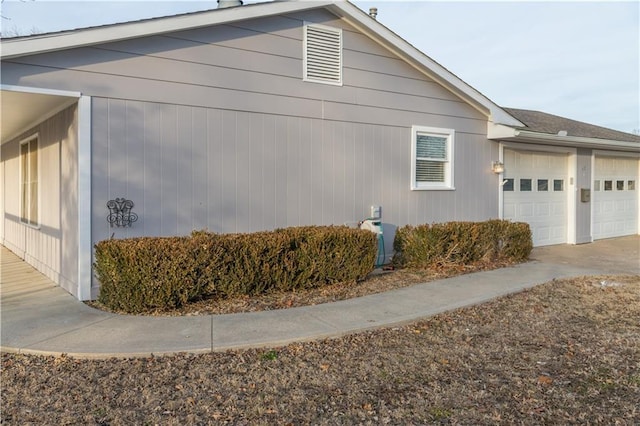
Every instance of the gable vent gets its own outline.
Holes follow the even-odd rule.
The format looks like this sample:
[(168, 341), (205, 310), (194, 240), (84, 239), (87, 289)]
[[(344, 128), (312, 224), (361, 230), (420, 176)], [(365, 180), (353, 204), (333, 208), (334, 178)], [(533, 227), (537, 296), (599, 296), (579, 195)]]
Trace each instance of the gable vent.
[(308, 81), (340, 85), (342, 84), (342, 30), (321, 25), (305, 25), (304, 38), (304, 80)]

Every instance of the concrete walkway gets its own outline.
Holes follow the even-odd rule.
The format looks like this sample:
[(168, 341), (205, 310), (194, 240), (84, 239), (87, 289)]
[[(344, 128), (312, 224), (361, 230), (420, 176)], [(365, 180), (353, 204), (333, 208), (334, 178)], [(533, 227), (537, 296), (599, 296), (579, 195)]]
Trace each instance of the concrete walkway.
[(453, 309), (484, 302), (499, 296), (519, 291), (554, 279), (582, 275), (616, 273), (640, 274), (640, 237), (633, 236), (578, 246), (554, 246), (534, 250), (532, 261), (514, 267), (465, 275), (364, 297), (326, 304), (282, 310), (239, 314), (177, 317), (153, 317), (118, 315), (95, 310), (76, 300), (6, 249), (0, 246), (1, 351), (22, 353), (66, 355), (87, 358), (128, 357), (178, 353), (183, 352), (198, 353), (248, 347), (277, 347), (291, 342), (338, 336), (367, 329), (401, 324)]

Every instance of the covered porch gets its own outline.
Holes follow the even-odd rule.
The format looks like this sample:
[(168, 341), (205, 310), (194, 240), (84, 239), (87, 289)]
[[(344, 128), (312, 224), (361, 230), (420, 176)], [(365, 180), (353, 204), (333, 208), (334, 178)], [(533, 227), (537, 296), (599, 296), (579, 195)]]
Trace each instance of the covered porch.
[(9, 85), (0, 85), (0, 200), (0, 243), (31, 265), (55, 283), (82, 301), (90, 298), (91, 264), (90, 215), (90, 135), (91, 99), (79, 93)]

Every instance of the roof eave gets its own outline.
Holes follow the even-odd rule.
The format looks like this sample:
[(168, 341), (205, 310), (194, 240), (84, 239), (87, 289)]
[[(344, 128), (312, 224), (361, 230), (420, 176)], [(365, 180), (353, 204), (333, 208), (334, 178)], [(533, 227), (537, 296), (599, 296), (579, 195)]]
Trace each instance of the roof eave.
[(187, 14), (145, 20), (69, 31), (15, 39), (4, 39), (0, 44), (0, 59), (5, 60), (18, 57), (56, 51), (124, 40), (145, 36), (149, 36), (228, 23), (255, 18), (294, 12), (330, 5), (334, 2), (326, 0), (309, 2), (302, 1), (298, 2), (280, 1), (238, 7), (219, 9)]
[(604, 139), (573, 136), (564, 136), (553, 134), (541, 133), (499, 125), (489, 125), (488, 139), (527, 144), (537, 144), (557, 146), (566, 146), (570, 147), (599, 149), (632, 152), (636, 152), (640, 157), (640, 144), (635, 142), (610, 140)]

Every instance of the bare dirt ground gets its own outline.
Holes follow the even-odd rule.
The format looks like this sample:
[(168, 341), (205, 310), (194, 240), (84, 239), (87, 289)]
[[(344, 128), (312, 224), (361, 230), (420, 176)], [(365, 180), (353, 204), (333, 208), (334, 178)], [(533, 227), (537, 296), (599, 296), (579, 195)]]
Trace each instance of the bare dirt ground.
[(292, 344), (285, 347), (157, 358), (93, 360), (2, 354), (1, 424), (163, 425), (208, 424), (320, 424), (463, 424), (468, 425), (501, 424), (640, 424), (640, 276), (607, 276), (556, 281), (485, 304), (440, 315), (401, 327), (378, 330), (317, 342)]

